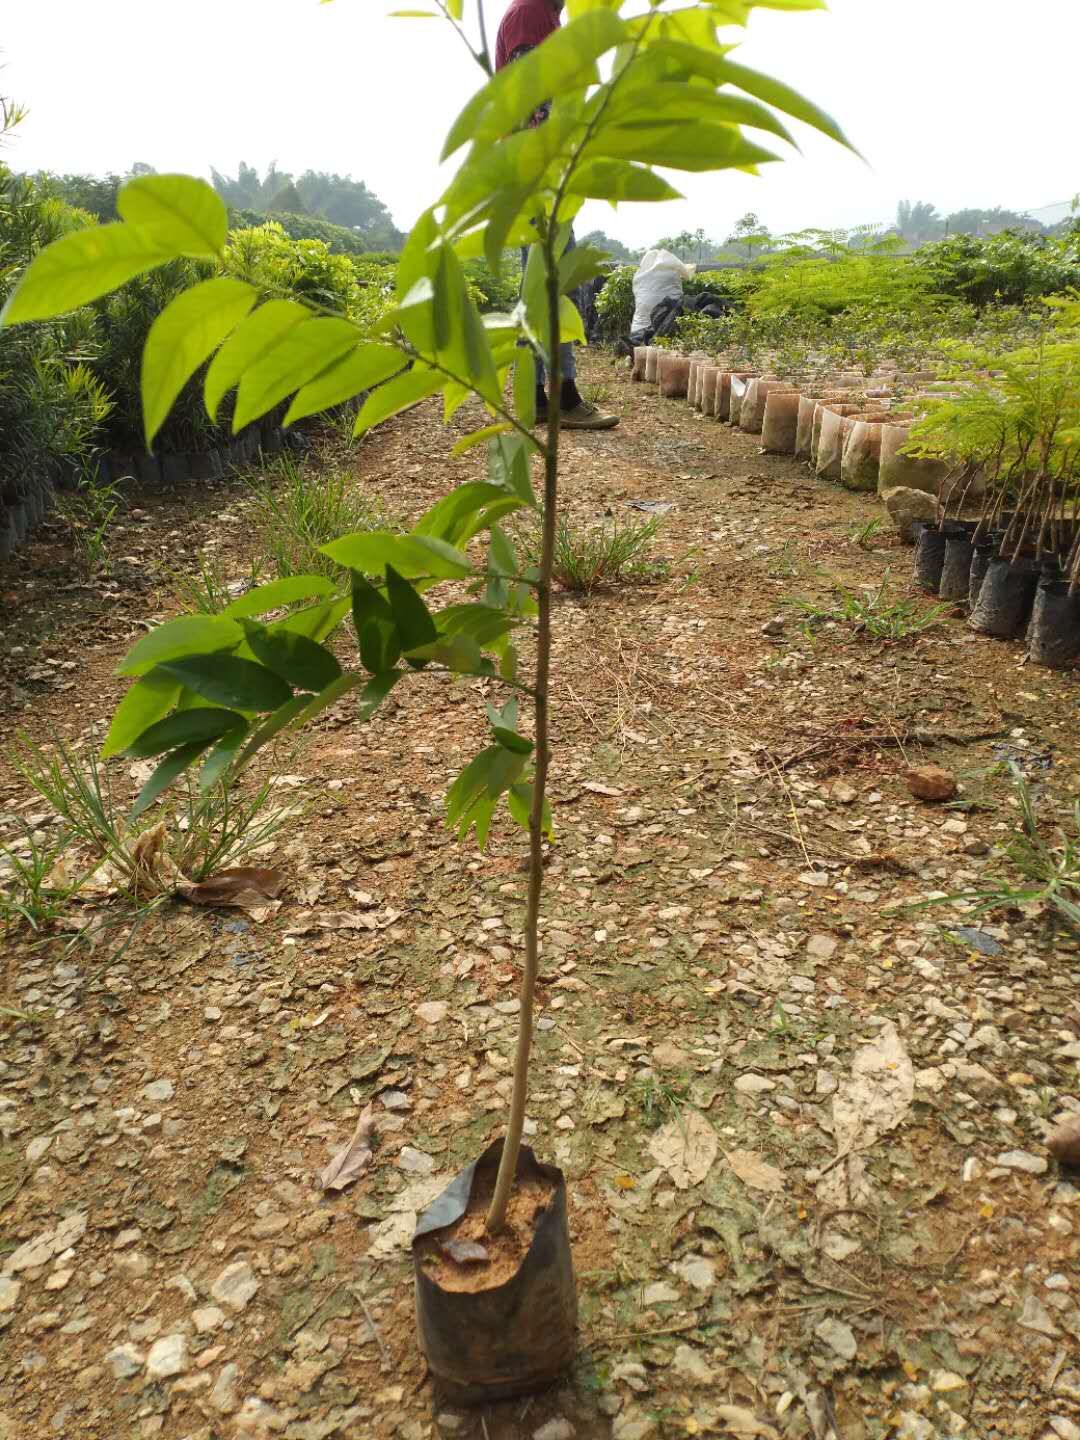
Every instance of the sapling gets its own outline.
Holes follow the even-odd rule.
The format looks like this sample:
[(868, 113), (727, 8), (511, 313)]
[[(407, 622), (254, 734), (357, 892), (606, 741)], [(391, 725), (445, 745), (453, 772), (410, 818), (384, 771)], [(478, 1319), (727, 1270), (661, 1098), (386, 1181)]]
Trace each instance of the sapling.
[[(178, 296), (157, 320), (146, 343), (141, 378), (146, 441), (151, 444), (186, 382), (208, 361), (203, 393), (211, 419), (233, 390), (236, 432), (290, 398), (286, 426), (369, 392), (356, 420), (357, 435), (428, 397), (442, 394), (447, 421), (472, 397), (486, 410), (484, 423), (454, 447), (487, 446), (488, 477), (452, 489), (404, 535), (376, 529), (339, 537), (320, 551), (351, 575), (346, 587), (323, 575), (293, 576), (258, 587), (213, 615), (186, 616), (161, 625), (134, 645), (120, 669), (135, 680), (113, 719), (104, 752), (161, 758), (138, 803), (144, 806), (195, 764), (204, 786), (234, 777), (266, 742), (354, 694), (366, 721), (395, 686), (437, 671), (473, 678), (509, 698), (488, 710), (492, 742), (465, 767), (447, 794), (448, 822), (484, 843), (501, 800), (529, 834), (529, 870), (519, 1026), (508, 1127), (486, 1227), (503, 1227), (523, 1132), (538, 963), (544, 844), (552, 829), (546, 794), (550, 760), (552, 562), (557, 529), (561, 415), (560, 343), (585, 339), (571, 293), (601, 271), (602, 251), (568, 245), (572, 220), (586, 200), (656, 202), (680, 197), (658, 170), (752, 169), (778, 157), (742, 131), (744, 126), (790, 141), (781, 112), (847, 144), (833, 120), (779, 82), (736, 63), (718, 28), (744, 24), (753, 9), (820, 10), (824, 0), (568, 0), (566, 25), (535, 50), (492, 77), (483, 0), (465, 12), (465, 0), (435, 1), (486, 76), (451, 128), (442, 158), (464, 157), (442, 197), (417, 221), (399, 262), (394, 303), (373, 331), (311, 300), (272, 297), (226, 269), (227, 212), (210, 185), (183, 176), (141, 175), (119, 193), (120, 222), (64, 237), (42, 253), (25, 275), (2, 317), (7, 325), (59, 315), (181, 255), (209, 263), (213, 272)], [(498, 274), (505, 250), (529, 246), (520, 301), (511, 313), (480, 317), (462, 262), (481, 254)], [(538, 566), (526, 567), (500, 521), (521, 509), (540, 510), (543, 532)], [(327, 642), (351, 612), (359, 648), (359, 668), (343, 670)], [(543, 438), (534, 433), (536, 357), (548, 370), (548, 421)], [(522, 674), (515, 632), (536, 620), (532, 675)], [(432, 609), (428, 598), (446, 581), (465, 583), (469, 596)], [(553, 102), (545, 125), (528, 129), (528, 117), (547, 99)], [(532, 707), (532, 738), (518, 728), (519, 700)], [(542, 469), (542, 496), (533, 494), (532, 461)], [(280, 607), (303, 602), (283, 619), (268, 618)], [(485, 555), (465, 549), (482, 535)]]

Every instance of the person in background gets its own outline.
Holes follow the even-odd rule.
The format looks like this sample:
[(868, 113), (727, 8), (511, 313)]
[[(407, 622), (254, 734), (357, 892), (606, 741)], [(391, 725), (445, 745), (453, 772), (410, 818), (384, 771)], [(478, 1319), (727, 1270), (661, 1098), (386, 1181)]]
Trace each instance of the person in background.
[[(496, 46), (496, 69), (501, 70), (533, 49), (560, 28), (563, 0), (512, 0), (500, 25)], [(561, 394), (562, 423), (567, 429), (602, 430), (613, 428), (619, 423), (619, 416), (604, 413), (581, 397), (576, 384), (576, 359), (573, 343), (560, 346), (562, 375)], [(538, 358), (536, 407), (538, 424), (547, 421), (546, 377), (542, 362)], [(548, 117), (552, 103), (548, 101), (540, 105), (529, 118), (529, 126), (541, 125)], [(523, 251), (523, 271), (528, 251)]]

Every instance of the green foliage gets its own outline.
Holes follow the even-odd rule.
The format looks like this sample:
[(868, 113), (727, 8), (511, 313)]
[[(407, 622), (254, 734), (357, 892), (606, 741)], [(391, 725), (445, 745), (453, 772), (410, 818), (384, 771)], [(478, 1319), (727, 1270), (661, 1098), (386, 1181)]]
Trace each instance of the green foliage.
[(613, 261), (621, 265), (636, 265), (642, 253), (641, 248), (633, 249), (599, 229), (583, 235), (578, 242), (583, 246), (588, 246), (601, 250)]
[(922, 247), (909, 261), (911, 269), (923, 278), (935, 292), (984, 308), (993, 304), (1022, 305), (1036, 299), (1080, 287), (1080, 237), (1069, 235), (1049, 240), (1037, 234), (1006, 232), (980, 239), (969, 235), (953, 235)]
[[(666, 574), (666, 564), (647, 559), (647, 552), (661, 527), (659, 517), (639, 522), (597, 526), (581, 529), (572, 526), (565, 516), (560, 516), (556, 527), (553, 572), (554, 579), (565, 590), (586, 595), (623, 584), (649, 582)], [(522, 536), (522, 550), (531, 565), (538, 565), (541, 557), (541, 535), (539, 529)]]
[(247, 209), (229, 211), (230, 230), (239, 230), (257, 228), (269, 223), (277, 225), (293, 240), (319, 240), (326, 245), (331, 254), (363, 256), (370, 259), (397, 258), (374, 254), (361, 233), (336, 225), (320, 217), (304, 214), (272, 211), (265, 213)]
[(253, 503), (252, 512), (258, 546), (270, 568), (281, 578), (314, 573), (340, 575), (340, 568), (319, 551), (340, 535), (376, 529), (386, 522), (378, 506), (358, 491), (356, 477), (343, 468), (321, 468), (309, 462), (284, 455), (271, 466), (252, 476)]
[(891, 598), (888, 593), (888, 572), (878, 589), (859, 594), (837, 587), (837, 603), (830, 605), (820, 605), (800, 598), (785, 602), (805, 617), (805, 624), (809, 632), (823, 625), (844, 626), (854, 635), (873, 639), (896, 640), (911, 638), (938, 624), (951, 607), (946, 604), (925, 608), (913, 601)]
[[(304, 224), (321, 217), (336, 232), (355, 237), (364, 251), (400, 249), (405, 237), (395, 228), (389, 209), (361, 182), (350, 177), (309, 170), (298, 176), (277, 170), (273, 164), (262, 178), (253, 167), (241, 162), (236, 177), (228, 177), (212, 169), (214, 187), (228, 206), (238, 211), (253, 212), (265, 218), (280, 218), (278, 212), (288, 214), (290, 218), (309, 217)], [(330, 243), (330, 237), (313, 229), (289, 229), (294, 238), (320, 238)], [(336, 248), (349, 254), (349, 247), (340, 243)]]

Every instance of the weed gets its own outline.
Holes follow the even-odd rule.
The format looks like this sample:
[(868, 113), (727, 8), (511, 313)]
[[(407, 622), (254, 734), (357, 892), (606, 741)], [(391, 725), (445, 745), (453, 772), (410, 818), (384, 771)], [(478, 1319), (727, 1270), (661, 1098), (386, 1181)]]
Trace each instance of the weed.
[(61, 500), (57, 507), (60, 515), (70, 529), (77, 568), (87, 577), (108, 570), (106, 547), (108, 533), (122, 502), (121, 490), (118, 482), (102, 483), (89, 479), (72, 495)]
[(872, 518), (861, 526), (854, 526), (849, 532), (849, 537), (858, 548), (869, 551), (874, 548), (873, 542), (880, 537), (885, 525), (880, 518)]
[(1059, 843), (1049, 843), (1040, 832), (1031, 790), (1019, 766), (1010, 760), (1009, 765), (1021, 813), (1022, 826), (1002, 852), (1002, 858), (1011, 863), (1024, 879), (1018, 883), (1005, 874), (991, 875), (984, 887), (920, 902), (910, 908), (921, 909), (937, 904), (964, 902), (972, 906), (976, 916), (998, 909), (1032, 904), (1045, 906), (1069, 927), (1080, 931), (1080, 798), (1073, 802), (1071, 834), (1063, 832)]
[[(578, 530), (564, 517), (559, 517), (556, 530), (553, 578), (566, 590), (586, 595), (622, 583), (640, 583), (662, 579), (667, 571), (666, 562), (646, 560), (644, 553), (658, 532), (661, 522), (656, 517), (640, 523), (630, 522)], [(530, 565), (538, 565), (540, 558), (540, 533), (538, 529), (521, 537), (523, 551)]]
[(805, 634), (814, 627), (828, 622), (850, 626), (852, 633), (878, 639), (900, 640), (916, 635), (939, 623), (951, 607), (945, 604), (923, 610), (916, 602), (908, 600), (890, 600), (887, 589), (889, 576), (887, 571), (879, 589), (860, 595), (837, 586), (838, 603), (832, 606), (816, 605), (808, 600), (796, 599), (783, 602), (806, 616)]
[(34, 932), (40, 932), (60, 915), (76, 884), (65, 879), (60, 863), (68, 850), (71, 839), (67, 833), (44, 843), (36, 838), (36, 832), (24, 824), (22, 842), (0, 845), (0, 921), (9, 926), (21, 919)]
[(583, 398), (595, 405), (602, 408), (609, 402), (611, 394), (611, 388), (609, 384), (604, 382), (585, 383), (581, 391)]
[(239, 595), (256, 586), (261, 580), (264, 561), (257, 557), (250, 562), (248, 574), (240, 581), (229, 581), (220, 559), (216, 554), (200, 555), (198, 572), (194, 575), (174, 574), (172, 578), (176, 588), (176, 595), (183, 609), (191, 613), (218, 614)]
[(689, 1082), (685, 1080), (663, 1080), (655, 1076), (648, 1076), (634, 1082), (631, 1088), (631, 1095), (641, 1114), (643, 1127), (654, 1131), (671, 1118), (677, 1118), (688, 1099)]
[(346, 469), (320, 470), (310, 463), (287, 454), (278, 458), (271, 468), (251, 481), (258, 545), (279, 578), (308, 573), (337, 574), (338, 566), (318, 552), (322, 545), (347, 534), (381, 528), (385, 522), (378, 508), (352, 487), (353, 478)]
[[(110, 776), (92, 749), (80, 754), (55, 736), (48, 750), (20, 735), (21, 749), (12, 755), (13, 763), (32, 789), (47, 802), (66, 827), (66, 842), (79, 845), (89, 858), (83, 880), (96, 871), (105, 870), (114, 889), (134, 899), (169, 888), (179, 875), (198, 882), (217, 870), (236, 863), (270, 840), (295, 810), (273, 805), (272, 777), (268, 777), (248, 799), (236, 797), (225, 780), (203, 791), (190, 779), (177, 816), (160, 807), (131, 824), (116, 801)], [(81, 886), (82, 880), (68, 891), (71, 895)]]
[(781, 579), (794, 578), (798, 573), (795, 561), (795, 545), (789, 541), (784, 547), (768, 569), (767, 576), (771, 579)]

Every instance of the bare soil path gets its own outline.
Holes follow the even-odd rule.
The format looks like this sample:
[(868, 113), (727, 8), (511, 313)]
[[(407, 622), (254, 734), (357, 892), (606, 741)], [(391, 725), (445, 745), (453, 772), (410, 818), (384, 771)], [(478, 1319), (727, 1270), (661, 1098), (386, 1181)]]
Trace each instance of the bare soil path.
[[(479, 688), (422, 679), (361, 730), (343, 705), (316, 726), (284, 789), (307, 808), (270, 857), (291, 875), (284, 908), (265, 922), (171, 904), (144, 922), (120, 954), (7, 932), (2, 1005), (50, 1012), (42, 1024), (0, 1019), (0, 1438), (45, 1437), (483, 1437), (488, 1440), (702, 1436), (1020, 1440), (1080, 1436), (1080, 1192), (1043, 1145), (1054, 1118), (1080, 1107), (1080, 949), (1024, 908), (974, 918), (955, 905), (913, 911), (906, 902), (983, 885), (1020, 822), (1010, 760), (1029, 778), (1048, 835), (1080, 791), (1079, 678), (1022, 667), (1022, 648), (973, 636), (956, 617), (903, 640), (877, 640), (835, 620), (810, 627), (787, 600), (834, 605), (837, 585), (910, 596), (910, 556), (883, 531), (857, 544), (877, 501), (822, 485), (792, 461), (760, 456), (755, 441), (646, 394), (598, 358), (589, 372), (625, 417), (614, 433), (567, 438), (564, 495), (574, 524), (642, 518), (634, 502), (670, 503), (655, 549), (668, 563), (650, 582), (557, 603), (554, 806), (530, 1143), (566, 1170), (581, 1307), (580, 1361), (564, 1387), (533, 1400), (466, 1414), (437, 1404), (415, 1350), (408, 1240), (416, 1212), (500, 1130), (507, 1100), (523, 905), (521, 834), (499, 825), (486, 855), (459, 846), (441, 824), (441, 795), (484, 731)], [(176, 498), (144, 497), (115, 540), (112, 579), (83, 584), (46, 542), (0, 579), (3, 728), (89, 743), (121, 691), (112, 668), (141, 625), (175, 611), (175, 581), (208, 543), (242, 576), (252, 547), (242, 486)], [(474, 454), (451, 461), (437, 412), (427, 406), (387, 426), (355, 453), (357, 481), (406, 519), (481, 466)], [(372, 1168), (345, 1192), (322, 1196), (312, 1179), (373, 1099), (379, 1122)], [(942, 807), (913, 800), (903, 771), (930, 760), (958, 776), (960, 799)], [(0, 839), (20, 816), (48, 828), (41, 804), (9, 768), (0, 777)]]

